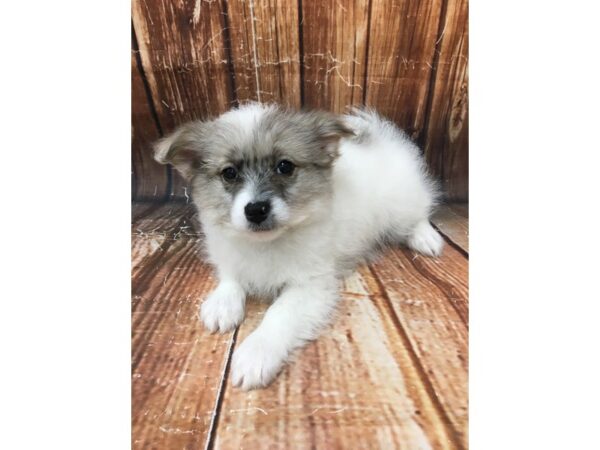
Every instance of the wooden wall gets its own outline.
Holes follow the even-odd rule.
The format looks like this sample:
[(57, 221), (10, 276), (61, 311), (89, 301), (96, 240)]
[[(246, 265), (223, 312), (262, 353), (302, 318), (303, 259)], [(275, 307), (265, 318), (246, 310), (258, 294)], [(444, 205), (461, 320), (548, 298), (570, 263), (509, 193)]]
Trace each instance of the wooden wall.
[(431, 171), (440, 179), (449, 200), (468, 200), (468, 0), (133, 0), (132, 117), (133, 199), (138, 200), (184, 199), (188, 194), (185, 185), (175, 172), (154, 162), (151, 157), (150, 143), (183, 122), (217, 115), (245, 100), (274, 101), (296, 107), (305, 106), (343, 112), (348, 105), (369, 105), (392, 119), (415, 139), (423, 149)]

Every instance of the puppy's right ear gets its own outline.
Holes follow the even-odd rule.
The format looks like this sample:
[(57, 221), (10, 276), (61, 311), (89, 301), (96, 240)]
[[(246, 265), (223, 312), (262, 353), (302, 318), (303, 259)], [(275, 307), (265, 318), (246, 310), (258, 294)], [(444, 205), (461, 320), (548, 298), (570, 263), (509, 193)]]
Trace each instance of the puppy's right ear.
[(154, 159), (161, 164), (171, 164), (178, 170), (186, 181), (191, 180), (198, 168), (202, 165), (203, 141), (204, 131), (206, 127), (204, 122), (193, 122), (183, 125), (167, 136), (163, 138), (154, 144)]

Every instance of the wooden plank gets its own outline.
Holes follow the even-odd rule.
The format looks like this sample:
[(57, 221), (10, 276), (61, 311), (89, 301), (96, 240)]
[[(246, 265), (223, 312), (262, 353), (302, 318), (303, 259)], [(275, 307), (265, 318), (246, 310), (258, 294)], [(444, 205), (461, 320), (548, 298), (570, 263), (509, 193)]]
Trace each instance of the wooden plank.
[(442, 205), (436, 212), (431, 219), (431, 222), (451, 241), (463, 250), (467, 255), (469, 250), (468, 247), (468, 219), (464, 214), (468, 215), (468, 211), (464, 206)]
[(226, 3), (229, 31), (231, 38), (231, 51), (233, 67), (235, 74), (235, 93), (240, 102), (251, 100), (266, 102), (276, 102), (289, 106), (298, 108), (301, 106), (300, 61), (298, 19), (298, 3), (280, 0), (256, 1), (233, 0)]
[(343, 114), (347, 105), (359, 105), (363, 103), (364, 93), (367, 46), (368, 10), (369, 0), (326, 0), (324, 1), (305, 1), (302, 5), (302, 23), (304, 78), (303, 82), (304, 96), (304, 104), (309, 107), (324, 109)]
[[(162, 130), (167, 133), (181, 123), (196, 119), (203, 119), (228, 110), (234, 102), (227, 46), (227, 33), (223, 4), (219, 1), (174, 2), (167, 0), (133, 0), (132, 5), (132, 18), (144, 69)], [(183, 198), (189, 193), (187, 187), (178, 174), (173, 173), (172, 197)]]
[(160, 207), (161, 203), (151, 202), (132, 202), (131, 215), (131, 221), (132, 225), (140, 218), (144, 217), (152, 211)]
[(157, 163), (152, 156), (152, 143), (160, 137), (160, 132), (152, 113), (152, 108), (145, 89), (137, 50), (134, 42), (131, 58), (132, 70), (132, 78), (131, 83), (132, 95), (132, 200), (158, 200), (165, 199), (168, 194), (168, 181), (167, 168)]
[(435, 173), (441, 175), (444, 189), (449, 199), (455, 201), (466, 201), (468, 197), (468, 0), (448, 2), (446, 13), (443, 19), (442, 30), (438, 45), (439, 52), (435, 66), (427, 130), (424, 148), (429, 165)]
[(160, 204), (145, 202), (134, 202), (132, 205), (132, 218), (131, 243), (132, 247), (131, 256), (132, 275), (143, 267), (144, 263), (154, 255), (157, 249), (162, 246), (164, 239), (160, 236), (156, 239), (139, 239), (135, 237), (142, 234), (135, 230), (138, 226), (139, 220), (151, 214), (160, 208)]
[[(400, 449), (443, 448), (457, 448), (456, 443), (427, 392), (409, 351), (398, 334), (393, 315), (382, 295), (374, 294), (362, 274), (358, 273), (346, 281), (337, 319), (332, 327), (298, 354), (295, 362), (287, 366), (270, 387), (266, 389), (247, 392), (226, 385), (213, 448), (269, 448), (273, 449), (296, 448), (396, 448)], [(258, 325), (266, 306), (249, 303), (247, 317), (240, 328), (236, 346)]]
[(468, 219), (469, 217), (469, 211), (468, 204), (466, 203), (454, 203), (449, 205), (452, 210), (461, 216)]
[(139, 206), (134, 206), (134, 213), (137, 217), (132, 225), (132, 234), (141, 236), (150, 235), (164, 235), (172, 238), (185, 237), (199, 237), (203, 235), (197, 212), (195, 205), (178, 202), (166, 202), (168, 203), (156, 204), (151, 208), (141, 210), (143, 204)]
[(164, 234), (133, 235), (133, 261), (132, 365), (132, 448), (202, 448), (207, 442), (214, 418), (227, 360), (231, 347), (233, 334), (211, 335), (204, 330), (198, 319), (198, 307), (201, 300), (216, 285), (210, 268), (199, 259), (197, 239), (186, 237), (173, 238), (169, 230), (175, 230), (184, 217), (173, 213), (170, 224), (164, 223)]
[(133, 236), (131, 244), (132, 244), (131, 258), (132, 268), (132, 275), (134, 275), (145, 268), (144, 267), (151, 258), (160, 250), (162, 251), (162, 247), (166, 240), (166, 236), (156, 235), (152, 236), (143, 236), (146, 238), (142, 239), (136, 236)]
[(415, 139), (419, 139), (425, 125), (425, 114), (429, 92), (429, 83), (434, 60), (434, 53), (442, 7), (442, 0), (420, 2), (405, 0), (392, 1), (382, 0), (372, 0), (369, 28), (368, 66), (367, 73), (366, 104), (374, 107), (382, 114), (390, 118)]
[(441, 257), (437, 259), (424, 257), (406, 249), (394, 249), (388, 252), (385, 258), (372, 265), (372, 277), (364, 275), (372, 292), (378, 290), (387, 298), (397, 318), (401, 331), (405, 335), (423, 373), (429, 381), (432, 393), (462, 447), (468, 448), (467, 436), (468, 418), (468, 287), (467, 282), (468, 262), (464, 256), (451, 246), (446, 246)]
[[(440, 260), (416, 256), (408, 250), (392, 250), (370, 270), (364, 267), (345, 282), (338, 320), (320, 339), (308, 346), (268, 389), (246, 393), (222, 384), (226, 358), (230, 355), (231, 335), (207, 335), (197, 320), (198, 302), (214, 285), (210, 270), (200, 262), (196, 253), (198, 236), (181, 233), (181, 224), (193, 220), (194, 208), (184, 204), (165, 204), (158, 207), (135, 206), (133, 212), (137, 219), (131, 228), (141, 230), (134, 238), (134, 285), (133, 342), (134, 448), (197, 448), (206, 444), (213, 421), (217, 424), (210, 442), (217, 448), (265, 447), (270, 448), (310, 447), (316, 443), (327, 448), (466, 448), (467, 407), (467, 260), (449, 245)], [(256, 327), (266, 306), (250, 303), (248, 317), (240, 329), (236, 345)], [(219, 416), (215, 417), (218, 389), (225, 390)]]
[(149, 203), (134, 205), (132, 212), (136, 218), (132, 224), (132, 275), (134, 279), (140, 271), (145, 270), (148, 265), (159, 264), (161, 257), (166, 256), (165, 250), (169, 248), (172, 242), (184, 238), (190, 239), (197, 244), (199, 250), (201, 245), (202, 235), (195, 208), (191, 205), (182, 204), (177, 202), (171, 202), (160, 204), (153, 204)]

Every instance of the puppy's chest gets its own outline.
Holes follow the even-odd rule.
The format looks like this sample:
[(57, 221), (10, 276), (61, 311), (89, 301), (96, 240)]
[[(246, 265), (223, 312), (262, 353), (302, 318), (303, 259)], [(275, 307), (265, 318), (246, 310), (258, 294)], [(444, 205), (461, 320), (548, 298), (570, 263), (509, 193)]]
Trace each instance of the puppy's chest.
[(268, 248), (248, 249), (238, 249), (235, 255), (232, 255), (234, 259), (234, 269), (237, 279), (249, 288), (253, 288), (257, 290), (267, 290), (278, 289), (283, 285), (300, 276), (307, 271), (305, 259), (305, 255), (283, 251), (277, 248)]
[(316, 251), (309, 245), (236, 245), (231, 242), (219, 241), (216, 246), (209, 246), (209, 251), (218, 268), (231, 274), (250, 291), (263, 292), (272, 292), (289, 283), (301, 283), (305, 280), (331, 270), (327, 248)]

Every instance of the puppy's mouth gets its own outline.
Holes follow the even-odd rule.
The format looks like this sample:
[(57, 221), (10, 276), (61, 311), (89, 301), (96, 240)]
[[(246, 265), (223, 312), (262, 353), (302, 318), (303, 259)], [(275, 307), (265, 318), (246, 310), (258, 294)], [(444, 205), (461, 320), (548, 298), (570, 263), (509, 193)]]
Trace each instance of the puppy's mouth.
[(271, 232), (276, 230), (279, 228), (276, 223), (272, 220), (268, 220), (257, 224), (250, 222), (248, 222), (247, 227), (248, 231), (259, 234)]
[(282, 235), (286, 228), (283, 224), (279, 223), (273, 217), (258, 224), (247, 222), (244, 232), (246, 239), (257, 241), (271, 241), (276, 239)]

